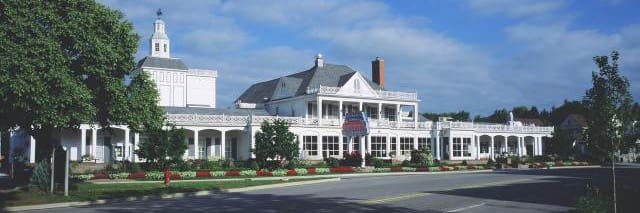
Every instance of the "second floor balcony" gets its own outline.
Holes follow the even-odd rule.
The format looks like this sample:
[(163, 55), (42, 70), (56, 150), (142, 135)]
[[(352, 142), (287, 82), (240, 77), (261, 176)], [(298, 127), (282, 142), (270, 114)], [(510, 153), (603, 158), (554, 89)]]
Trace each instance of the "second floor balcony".
[[(379, 90), (375, 90), (375, 93), (378, 98), (383, 99), (391, 100), (410, 101), (414, 102), (418, 101), (418, 97), (417, 93), (404, 92), (394, 91)], [(320, 85), (319, 87), (309, 87), (306, 92), (307, 94), (330, 95), (337, 95), (341, 88), (339, 87), (334, 87), (324, 86)]]

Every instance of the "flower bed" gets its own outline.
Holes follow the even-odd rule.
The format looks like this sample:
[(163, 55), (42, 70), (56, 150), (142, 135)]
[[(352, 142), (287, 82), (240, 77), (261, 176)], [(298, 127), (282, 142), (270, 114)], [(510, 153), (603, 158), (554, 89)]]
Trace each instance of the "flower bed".
[(130, 173), (127, 178), (128, 179), (142, 179), (146, 177), (146, 173), (144, 172), (139, 172), (135, 173)]
[(330, 170), (331, 173), (353, 173), (354, 171), (353, 167), (343, 166), (340, 167), (332, 168)]
[[(180, 172), (176, 171), (171, 171), (171, 178), (176, 180), (185, 179), (211, 178), (222, 177), (264, 177), (275, 176), (279, 177), (286, 176), (296, 176), (320, 174), (328, 174), (333, 173), (337, 174), (344, 173), (353, 173), (357, 171), (354, 167), (344, 166), (332, 168), (300, 168), (285, 170), (287, 169), (280, 169), (271, 171), (263, 170), (240, 170), (218, 171), (203, 170), (191, 171), (184, 171)], [(158, 171), (150, 172), (124, 173), (101, 173), (73, 175), (72, 179), (83, 181), (101, 179), (113, 179), (117, 180), (130, 179), (164, 180), (164, 172)], [(457, 166), (423, 167), (406, 167), (396, 166), (388, 168), (376, 168), (358, 169), (358, 172), (370, 173), (395, 172), (428, 172), (443, 171), (466, 170), (485, 169), (485, 166), (479, 165), (470, 165), (464, 166), (461, 165)], [(588, 164), (584, 162), (562, 162), (552, 162), (531, 164), (537, 166), (544, 166), (550, 164), (554, 166), (559, 165), (574, 165), (579, 166)]]

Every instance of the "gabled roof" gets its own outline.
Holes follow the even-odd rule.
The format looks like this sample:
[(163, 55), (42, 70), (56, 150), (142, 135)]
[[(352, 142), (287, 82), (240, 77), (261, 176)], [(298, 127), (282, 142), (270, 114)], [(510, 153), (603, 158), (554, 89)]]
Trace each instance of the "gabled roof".
[[(325, 63), (322, 67), (315, 66), (311, 69), (286, 76), (263, 82), (257, 83), (251, 86), (236, 99), (236, 101), (240, 100), (244, 103), (264, 103), (269, 101), (278, 87), (278, 82), (282, 79), (287, 81), (289, 86), (296, 86), (294, 97), (297, 96), (305, 95), (308, 88), (312, 88), (321, 86), (338, 87), (343, 86), (352, 76), (356, 74), (356, 71), (347, 66), (330, 64)], [(379, 85), (365, 78), (371, 87), (377, 90), (381, 89)]]
[(244, 116), (253, 115), (260, 116), (268, 116), (269, 114), (263, 109), (226, 109), (210, 108), (188, 107), (163, 107), (165, 111), (169, 114), (190, 114), (213, 115), (221, 115)]
[(181, 59), (173, 58), (164, 58), (147, 56), (139, 61), (136, 68), (145, 67), (162, 68), (169, 69), (184, 70), (188, 70), (189, 68), (185, 65)]

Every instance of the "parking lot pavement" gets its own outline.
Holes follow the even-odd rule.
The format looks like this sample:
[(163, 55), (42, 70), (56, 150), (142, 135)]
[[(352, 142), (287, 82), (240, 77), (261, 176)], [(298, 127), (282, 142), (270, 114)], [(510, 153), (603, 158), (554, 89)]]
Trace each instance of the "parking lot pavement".
[[(299, 211), (308, 212), (566, 212), (574, 203), (576, 198), (583, 194), (586, 184), (595, 185), (609, 184), (610, 169), (604, 168), (584, 169), (510, 171), (470, 174), (437, 174), (373, 177), (360, 177), (346, 178), (338, 182), (324, 183), (238, 193), (219, 193), (204, 197), (189, 197), (167, 200), (153, 200), (81, 207), (42, 210), (33, 212), (181, 212), (293, 212)], [(621, 169), (618, 174), (620, 187), (640, 188), (637, 182), (640, 173), (640, 169)], [(620, 199), (619, 207), (633, 203), (634, 196)]]

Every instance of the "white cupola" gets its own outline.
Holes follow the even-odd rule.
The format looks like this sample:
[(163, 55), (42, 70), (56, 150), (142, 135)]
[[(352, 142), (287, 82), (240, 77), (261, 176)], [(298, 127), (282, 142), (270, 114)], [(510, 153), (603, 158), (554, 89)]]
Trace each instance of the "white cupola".
[(159, 8), (156, 14), (157, 14), (157, 18), (154, 24), (154, 32), (150, 39), (150, 55), (153, 57), (170, 58), (170, 41), (168, 37), (165, 32), (165, 24), (161, 17), (163, 13)]

